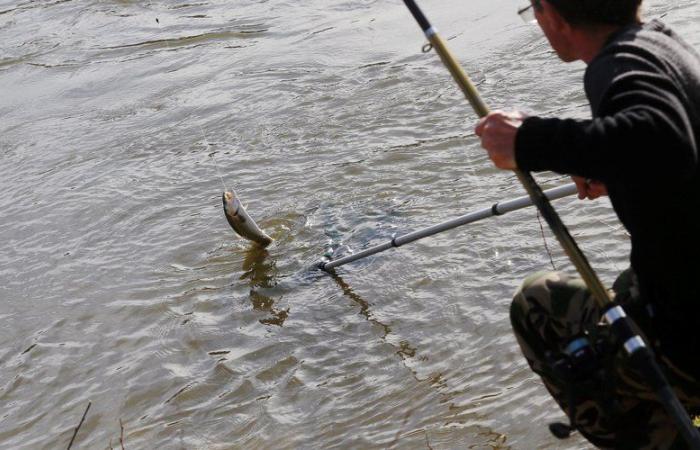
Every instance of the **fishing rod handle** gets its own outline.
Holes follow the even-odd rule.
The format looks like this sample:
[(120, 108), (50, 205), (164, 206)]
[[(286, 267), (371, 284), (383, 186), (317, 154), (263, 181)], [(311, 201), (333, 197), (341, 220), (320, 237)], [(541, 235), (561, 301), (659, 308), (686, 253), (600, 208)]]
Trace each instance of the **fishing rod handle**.
[(618, 305), (612, 304), (603, 313), (602, 318), (610, 327), (612, 334), (628, 356), (633, 367), (639, 371), (660, 400), (660, 402), (669, 415), (676, 423), (683, 438), (692, 450), (700, 450), (700, 431), (696, 429), (687, 411), (673, 391), (664, 373), (656, 360), (652, 350), (635, 330), (632, 322), (622, 307)]

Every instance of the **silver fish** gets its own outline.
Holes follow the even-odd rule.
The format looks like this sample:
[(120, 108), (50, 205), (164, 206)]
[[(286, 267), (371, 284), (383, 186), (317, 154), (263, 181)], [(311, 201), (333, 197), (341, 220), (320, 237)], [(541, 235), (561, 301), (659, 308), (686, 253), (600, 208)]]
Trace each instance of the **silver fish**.
[(247, 213), (234, 191), (229, 192), (224, 192), (222, 197), (223, 201), (225, 215), (228, 222), (236, 233), (240, 236), (255, 242), (265, 248), (274, 240), (262, 231)]

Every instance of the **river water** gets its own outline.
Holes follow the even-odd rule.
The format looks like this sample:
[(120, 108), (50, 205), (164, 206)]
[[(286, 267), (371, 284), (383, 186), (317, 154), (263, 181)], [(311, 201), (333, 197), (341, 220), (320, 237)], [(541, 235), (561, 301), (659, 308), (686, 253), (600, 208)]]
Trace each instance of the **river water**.
[[(508, 322), (508, 307), (513, 291), (527, 274), (552, 267), (571, 269), (549, 231), (542, 232), (534, 209), (483, 221), (340, 268), (335, 277), (309, 269), (331, 247), (341, 255), (524, 193), (512, 175), (493, 169), (472, 135), (474, 116), (434, 54), (421, 54), (424, 38), (401, 2), (365, 0), (254, 1), (4, 0), (0, 2), (0, 234), (0, 401), (0, 449), (66, 449), (86, 408), (91, 405), (72, 448), (209, 449), (342, 449), (588, 448), (577, 436), (562, 444), (549, 435), (545, 424), (564, 418), (520, 355)], [(559, 64), (536, 27), (519, 21), (516, 0), (425, 0), (423, 6), (493, 107), (515, 106), (533, 112), (585, 117), (588, 111), (581, 85), (583, 64)], [(567, 198), (554, 203), (607, 285), (627, 264), (628, 240), (605, 199), (590, 203)], [(222, 183), (242, 196), (249, 212), (277, 242), (263, 252), (235, 235), (222, 216)], [(660, 17), (700, 48), (700, 5), (697, 0), (648, 2), (647, 17)], [(537, 176), (547, 188), (568, 182), (554, 173)]]

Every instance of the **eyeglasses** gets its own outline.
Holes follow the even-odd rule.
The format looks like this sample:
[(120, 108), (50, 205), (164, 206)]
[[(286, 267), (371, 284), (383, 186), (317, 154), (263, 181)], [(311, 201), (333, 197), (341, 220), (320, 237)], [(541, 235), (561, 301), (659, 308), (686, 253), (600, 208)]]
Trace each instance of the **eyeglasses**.
[(519, 9), (518, 14), (522, 19), (525, 23), (531, 23), (536, 21), (535, 14), (535, 9), (540, 10), (542, 6), (541, 5), (540, 0), (532, 0), (530, 4)]

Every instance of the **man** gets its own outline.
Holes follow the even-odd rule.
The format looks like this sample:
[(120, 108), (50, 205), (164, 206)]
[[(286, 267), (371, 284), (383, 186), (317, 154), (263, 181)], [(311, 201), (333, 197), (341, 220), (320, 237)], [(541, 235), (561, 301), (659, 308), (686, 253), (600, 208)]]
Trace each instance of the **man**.
[[(517, 112), (495, 112), (480, 121), (475, 130), (497, 168), (530, 171), (549, 170), (572, 175), (577, 184), (580, 198), (594, 198), (607, 193), (617, 214), (631, 236), (631, 267), (614, 282), (615, 298), (640, 327), (683, 405), (693, 414), (700, 412), (700, 175), (698, 157), (700, 138), (700, 55), (657, 19), (643, 24), (639, 13), (641, 0), (531, 0), (536, 19), (557, 55), (565, 62), (581, 60), (587, 64), (584, 83), (593, 114), (592, 120), (527, 117)], [(520, 346), (530, 365), (578, 429), (591, 443), (603, 448), (685, 448), (678, 431), (640, 375), (632, 369), (609, 339), (609, 330), (600, 322), (600, 312), (581, 280), (562, 273), (541, 273), (528, 278), (515, 296), (510, 317)], [(572, 359), (572, 346), (584, 349), (585, 361)], [(563, 436), (562, 426), (552, 430)]]

